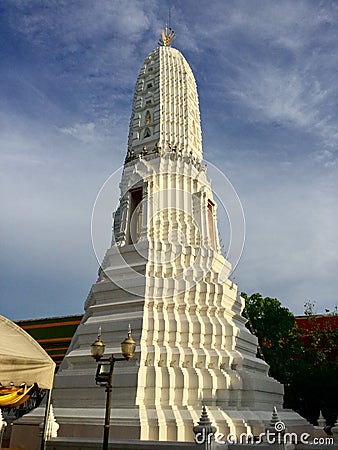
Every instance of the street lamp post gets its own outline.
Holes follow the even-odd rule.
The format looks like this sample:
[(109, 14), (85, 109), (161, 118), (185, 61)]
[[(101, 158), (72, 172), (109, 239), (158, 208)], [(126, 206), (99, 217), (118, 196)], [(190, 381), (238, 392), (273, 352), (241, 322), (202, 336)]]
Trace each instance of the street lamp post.
[(109, 358), (102, 359), (105, 349), (105, 345), (101, 338), (101, 330), (99, 330), (98, 336), (95, 342), (91, 346), (91, 354), (98, 364), (95, 380), (96, 380), (96, 384), (106, 387), (106, 403), (105, 418), (103, 442), (103, 450), (108, 450), (108, 446), (110, 423), (110, 417), (112, 393), (112, 381), (114, 365), (116, 361), (123, 361), (131, 359), (134, 355), (136, 347), (136, 344), (131, 335), (130, 324), (128, 334), (121, 344), (121, 350), (123, 357), (116, 357), (112, 354)]

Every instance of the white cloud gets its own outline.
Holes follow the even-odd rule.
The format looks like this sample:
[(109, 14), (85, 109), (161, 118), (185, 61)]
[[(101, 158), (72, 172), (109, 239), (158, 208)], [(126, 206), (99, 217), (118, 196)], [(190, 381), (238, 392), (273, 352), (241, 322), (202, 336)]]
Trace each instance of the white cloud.
[(97, 132), (95, 124), (92, 122), (87, 123), (77, 123), (71, 127), (59, 128), (59, 131), (64, 134), (71, 136), (85, 143), (94, 143), (98, 141), (102, 138)]
[(252, 168), (243, 163), (242, 172), (251, 174), (248, 179), (243, 179), (240, 184), (241, 195), (247, 224), (246, 242), (243, 256), (235, 273), (241, 290), (253, 291), (263, 291), (263, 295), (279, 297), (291, 310), (298, 314), (303, 313), (303, 305), (307, 299), (316, 299), (320, 304), (333, 309), (336, 303), (336, 294), (335, 269), (338, 265), (338, 238), (335, 231), (338, 220), (338, 206), (336, 201), (338, 190), (336, 182), (328, 177), (300, 172), (298, 168), (291, 166), (284, 177), (272, 164), (262, 166), (259, 172), (252, 172)]
[[(277, 124), (292, 130), (307, 134), (312, 141), (317, 140), (316, 154), (322, 154), (322, 147), (330, 149), (332, 157), (327, 160), (323, 158), (323, 165), (332, 165), (337, 158), (336, 150), (338, 143), (338, 124), (336, 107), (338, 95), (336, 76), (338, 69), (338, 62), (335, 56), (338, 33), (336, 26), (338, 18), (338, 5), (333, 3), (323, 4), (316, 2), (302, 1), (287, 1), (280, 2), (262, 1), (218, 3), (206, 10), (204, 21), (214, 19), (212, 27), (201, 27), (200, 31), (202, 47), (205, 41), (207, 48), (214, 48), (217, 65), (216, 75), (204, 70), (207, 79), (212, 78), (213, 88), (218, 98), (223, 97), (231, 107), (230, 113), (237, 114), (240, 119), (250, 123)], [(204, 53), (204, 57), (213, 63), (213, 59)], [(198, 24), (195, 33), (199, 33)], [(224, 45), (221, 51), (220, 41)]]
[(270, 63), (262, 64), (252, 62), (244, 67), (238, 69), (238, 78), (228, 86), (230, 93), (238, 104), (243, 114), (249, 122), (262, 122), (268, 124), (279, 124), (285, 127), (304, 132), (310, 136), (314, 136), (322, 146), (317, 152), (323, 162), (333, 164), (332, 160), (337, 158), (336, 150), (338, 145), (338, 123), (331, 104), (332, 98), (337, 98), (337, 85), (327, 85), (325, 80), (316, 79), (311, 72), (299, 67), (291, 67), (278, 68)]
[(27, 11), (27, 2), (22, 2), (19, 9), (20, 15), (14, 17), (20, 19), (22, 24), (21, 30), (34, 44), (43, 45), (44, 38), (51, 33), (60, 41), (69, 47), (64, 50), (74, 50), (83, 39), (93, 42), (97, 39), (107, 34), (112, 35), (116, 34), (122, 37), (137, 37), (149, 29), (153, 13), (152, 2), (145, 3), (140, 1), (126, 2), (119, 0), (113, 2), (106, 0), (99, 1), (87, 0), (81, 2), (60, 2), (57, 8), (53, 5), (47, 4), (42, 7), (31, 10), (29, 14), (20, 14)]
[(330, 120), (330, 117), (321, 117), (322, 109), (325, 105), (326, 100), (330, 94), (329, 88), (322, 88), (320, 84), (317, 80), (312, 80), (307, 73), (299, 73), (297, 69), (283, 68), (277, 68), (271, 65), (251, 64), (245, 67), (239, 68), (239, 77), (233, 84), (231, 92), (241, 103), (243, 108), (247, 108), (254, 112), (254, 116), (257, 120), (270, 121), (277, 121), (283, 124), (296, 127), (301, 127), (310, 130), (314, 128), (321, 121), (322, 126), (318, 126), (319, 130)]

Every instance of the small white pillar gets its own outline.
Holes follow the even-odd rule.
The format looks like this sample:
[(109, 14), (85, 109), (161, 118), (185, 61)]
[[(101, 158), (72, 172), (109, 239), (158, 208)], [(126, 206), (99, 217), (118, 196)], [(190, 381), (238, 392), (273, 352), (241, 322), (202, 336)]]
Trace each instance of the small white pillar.
[(2, 440), (4, 431), (7, 426), (7, 422), (5, 421), (3, 417), (1, 407), (0, 409), (0, 448), (2, 448)]
[(278, 444), (280, 449), (285, 449), (284, 441), (284, 437), (286, 430), (285, 424), (279, 418), (276, 406), (274, 406), (270, 422), (265, 430), (265, 435), (264, 440), (270, 444)]
[(333, 435), (334, 441), (335, 443), (338, 442), (338, 419), (337, 419), (334, 425), (331, 429), (331, 431)]
[(321, 410), (319, 416), (317, 423), (318, 421), (318, 426), (321, 428), (325, 428), (326, 424), (326, 419), (323, 417), (322, 412)]
[[(52, 403), (50, 406), (49, 413), (47, 421), (46, 430), (46, 440), (57, 437), (57, 432), (59, 428), (59, 424), (57, 423), (55, 418)], [(42, 422), (40, 425), (40, 430), (43, 430), (44, 423)]]

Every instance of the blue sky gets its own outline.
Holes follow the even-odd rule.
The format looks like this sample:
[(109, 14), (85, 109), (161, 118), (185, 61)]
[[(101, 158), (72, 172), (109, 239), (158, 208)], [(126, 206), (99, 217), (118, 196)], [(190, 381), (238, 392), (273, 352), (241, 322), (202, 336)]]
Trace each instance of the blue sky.
[(121, 166), (125, 155), (134, 85), (143, 60), (155, 47), (171, 6), (171, 24), (177, 35), (174, 46), (182, 52), (193, 69), (199, 90), (205, 159), (220, 168), (233, 184), (243, 204), (247, 228), (244, 252), (234, 275), (241, 291), (256, 292), (278, 298), (296, 314), (302, 314), (305, 301), (316, 302), (317, 312), (335, 308), (338, 289), (338, 164), (338, 83), (338, 3), (329, 1), (248, 0), (244, 1), (144, 1), (90, 0), (74, 1), (2, 0), (0, 7), (0, 155), (2, 220), (1, 225), (1, 314), (14, 320), (18, 319), (80, 313), (91, 285), (96, 279), (98, 265), (91, 245), (90, 228), (91, 211), (98, 191), (108, 176)]

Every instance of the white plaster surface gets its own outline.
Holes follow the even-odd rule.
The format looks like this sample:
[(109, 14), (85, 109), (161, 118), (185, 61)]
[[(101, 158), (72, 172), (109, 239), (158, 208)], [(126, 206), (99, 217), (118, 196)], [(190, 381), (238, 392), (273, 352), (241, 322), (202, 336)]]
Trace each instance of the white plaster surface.
[[(256, 358), (257, 340), (245, 327), (246, 320), (241, 316), (244, 304), (235, 284), (227, 280), (232, 266), (221, 256), (217, 225), (217, 208), (202, 160), (201, 128), (196, 84), (190, 67), (179, 51), (169, 47), (159, 47), (147, 57), (137, 80), (131, 118), (128, 146), (129, 153), (120, 184), (121, 204), (116, 213), (112, 248), (108, 249), (97, 281), (92, 287), (85, 304), (85, 314), (56, 377), (53, 397), (56, 419), (61, 424), (102, 425), (105, 401), (104, 389), (96, 386), (94, 380), (96, 365), (90, 356), (90, 345), (95, 339), (100, 325), (107, 354), (117, 353), (131, 322), (133, 336), (138, 344), (134, 359), (116, 364), (114, 374), (112, 426), (133, 428), (142, 440), (193, 440), (192, 426), (199, 420), (202, 404), (207, 405), (209, 417), (221, 433), (262, 432), (270, 418), (273, 406), (282, 409), (283, 386), (268, 376), (268, 367), (264, 361)], [(290, 426), (304, 426), (304, 421), (294, 412), (281, 412), (280, 416), (288, 420)], [(131, 190), (142, 187), (142, 200), (133, 212)], [(151, 136), (143, 137), (147, 127)]]

